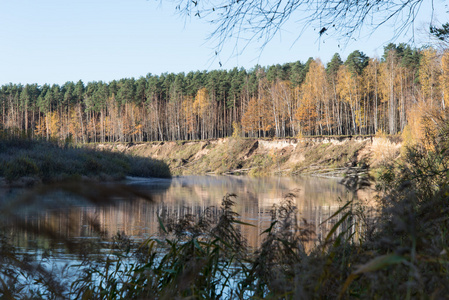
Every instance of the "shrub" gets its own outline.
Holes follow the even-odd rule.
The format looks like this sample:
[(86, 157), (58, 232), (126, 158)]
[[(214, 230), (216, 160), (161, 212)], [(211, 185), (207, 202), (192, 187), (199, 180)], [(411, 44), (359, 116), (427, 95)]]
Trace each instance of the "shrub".
[(6, 162), (4, 168), (3, 173), (5, 177), (8, 181), (16, 180), (22, 177), (29, 176), (35, 176), (39, 174), (39, 169), (35, 162), (26, 156), (19, 156), (10, 161)]

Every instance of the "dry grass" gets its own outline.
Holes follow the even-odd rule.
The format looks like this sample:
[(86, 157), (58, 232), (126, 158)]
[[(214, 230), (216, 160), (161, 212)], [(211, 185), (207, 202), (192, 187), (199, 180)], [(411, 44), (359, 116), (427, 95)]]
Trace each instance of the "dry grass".
[(371, 165), (374, 167), (384, 165), (396, 160), (400, 154), (402, 144), (391, 140), (389, 136), (380, 132), (374, 137), (373, 142), (371, 148)]
[(117, 152), (101, 151), (85, 148), (79, 148), (68, 145), (60, 145), (55, 142), (51, 142), (40, 140), (33, 140), (25, 138), (16, 138), (0, 136), (0, 177), (4, 177), (9, 183), (17, 183), (24, 177), (34, 179), (29, 182), (52, 182), (73, 179), (89, 178), (104, 181), (122, 179), (126, 176), (157, 177), (170, 177), (170, 172), (168, 166), (159, 160), (148, 158), (127, 155)]

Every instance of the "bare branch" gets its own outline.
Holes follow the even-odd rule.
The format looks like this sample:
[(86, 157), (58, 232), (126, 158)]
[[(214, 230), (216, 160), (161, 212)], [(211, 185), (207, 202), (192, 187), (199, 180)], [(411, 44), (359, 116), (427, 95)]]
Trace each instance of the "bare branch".
[[(308, 27), (317, 30), (320, 37), (325, 33), (339, 36), (346, 42), (360, 34), (362, 29), (366, 28), (373, 32), (387, 23), (394, 23), (395, 38), (411, 29), (414, 30), (414, 23), (421, 6), (425, 0), (274, 0), (179, 0), (177, 7), (180, 13), (186, 16), (195, 15), (210, 22), (214, 26), (214, 30), (210, 33), (209, 39), (216, 43), (216, 51), (220, 52), (227, 41), (234, 38), (237, 43), (244, 41), (244, 50), (252, 41), (262, 42), (262, 47), (272, 40), (274, 36), (282, 30), (284, 24), (292, 18), (298, 23), (298, 38)], [(433, 0), (429, 0), (429, 4), (433, 5)]]

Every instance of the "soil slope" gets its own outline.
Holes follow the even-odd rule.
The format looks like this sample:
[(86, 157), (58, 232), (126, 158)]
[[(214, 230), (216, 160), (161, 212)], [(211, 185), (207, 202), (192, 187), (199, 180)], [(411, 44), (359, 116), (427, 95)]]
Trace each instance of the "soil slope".
[(290, 175), (341, 176), (350, 168), (354, 170), (367, 170), (371, 167), (376, 167), (385, 161), (397, 158), (400, 152), (401, 143), (387, 137), (345, 137), (338, 138), (277, 139), (273, 140), (261, 139), (239, 139), (231, 138), (201, 141), (173, 141), (169, 142), (96, 144), (96, 148), (112, 151), (117, 151), (137, 156), (160, 159), (167, 163), (173, 175), (202, 174), (210, 173), (217, 174), (238, 174), (247, 173), (251, 175), (262, 175), (275, 174)]

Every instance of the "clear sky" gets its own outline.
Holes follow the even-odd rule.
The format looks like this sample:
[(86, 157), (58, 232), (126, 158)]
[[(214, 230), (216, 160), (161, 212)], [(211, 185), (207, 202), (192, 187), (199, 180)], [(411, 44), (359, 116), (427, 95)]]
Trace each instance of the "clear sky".
[[(176, 14), (174, 3), (154, 0), (0, 0), (0, 85), (11, 83), (52, 83), (62, 84), (67, 81), (109, 81), (122, 78), (144, 76), (149, 73), (156, 74), (167, 72), (186, 72), (199, 70), (230, 69), (237, 67), (251, 68), (258, 64), (263, 66), (298, 61), (306, 61), (309, 57), (320, 58), (323, 62), (327, 63), (335, 52), (339, 52), (343, 59), (354, 50), (360, 50), (371, 57), (382, 55), (384, 45), (391, 41), (393, 34), (387, 25), (370, 36), (361, 36), (344, 47), (339, 47), (339, 41), (332, 37), (327, 37), (319, 42), (317, 31), (309, 30), (295, 43), (298, 33), (298, 25), (293, 21), (288, 22), (281, 33), (274, 38), (261, 53), (259, 43), (253, 43), (240, 55), (231, 55), (234, 44), (231, 42), (214, 60), (214, 44), (206, 38), (213, 29), (211, 25), (196, 18), (186, 19)], [(422, 9), (422, 20), (430, 21), (430, 2), (425, 0)], [(448, 18), (444, 1), (439, 3), (443, 9), (434, 15), (444, 20)], [(424, 30), (429, 27), (420, 20), (416, 22), (416, 28)], [(411, 32), (393, 42), (410, 41)], [(415, 30), (415, 35), (418, 39), (417, 47), (423, 40)]]

